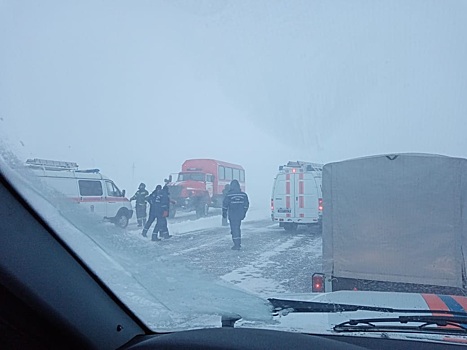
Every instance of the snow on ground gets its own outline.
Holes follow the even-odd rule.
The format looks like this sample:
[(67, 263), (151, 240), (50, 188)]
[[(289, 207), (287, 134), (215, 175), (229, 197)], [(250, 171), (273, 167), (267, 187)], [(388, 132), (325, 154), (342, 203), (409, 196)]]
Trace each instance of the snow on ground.
[(283, 252), (292, 247), (298, 241), (303, 238), (299, 236), (296, 236), (278, 246), (272, 250), (260, 253), (254, 262), (233, 271), (223, 276), (221, 278), (246, 290), (262, 295), (265, 293), (276, 293), (287, 292), (287, 290), (281, 286), (279, 282), (265, 276), (264, 275), (264, 271), (271, 263), (270, 258)]
[[(177, 235), (184, 234), (190, 232), (221, 227), (221, 209), (212, 209), (211, 212), (219, 214), (201, 218), (194, 220), (195, 217), (193, 213), (184, 213), (181, 215), (177, 214), (177, 218), (168, 220), (168, 227), (171, 235)], [(267, 206), (264, 208), (260, 207), (250, 208), (244, 221), (244, 223), (268, 219), (270, 218), (270, 212)], [(151, 229), (154, 227), (155, 223), (153, 223)], [(135, 229), (131, 227), (128, 229), (132, 230)]]
[[(156, 243), (140, 235), (141, 228), (137, 228), (133, 221), (126, 231), (108, 223), (97, 222), (95, 218), (81, 212), (77, 206), (63, 207), (58, 211), (54, 206), (54, 201), (49, 201), (29, 183), (20, 180), (15, 185), (48, 222), (60, 233), (62, 237), (91, 267), (124, 303), (128, 305), (153, 329), (167, 329), (215, 326), (219, 315), (229, 312), (235, 312), (249, 319), (267, 319), (270, 314), (263, 295), (301, 290), (300, 283), (305, 280), (308, 273), (302, 274), (301, 267), (309, 265), (310, 242), (316, 242), (311, 234), (300, 231), (292, 235), (272, 224), (268, 207), (250, 209), (242, 225), (244, 249), (240, 252), (230, 250), (231, 240), (228, 227), (221, 226), (221, 216), (217, 214), (196, 220), (182, 217), (179, 221), (168, 223), (173, 238)], [(300, 282), (290, 282), (294, 278)]]

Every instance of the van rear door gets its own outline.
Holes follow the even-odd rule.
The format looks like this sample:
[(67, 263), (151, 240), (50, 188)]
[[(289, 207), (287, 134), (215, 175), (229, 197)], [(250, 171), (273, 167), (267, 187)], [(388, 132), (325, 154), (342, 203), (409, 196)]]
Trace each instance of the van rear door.
[(293, 181), (293, 175), (289, 173), (287, 174), (279, 173), (276, 178), (273, 191), (273, 203), (274, 209), (273, 213), (275, 218), (279, 219), (279, 221), (284, 221), (289, 220), (295, 216), (295, 200), (294, 196), (295, 190), (295, 181)]
[(294, 215), (299, 222), (308, 223), (314, 223), (319, 221), (319, 195), (317, 185), (314, 176), (312, 172), (301, 172), (297, 174), (293, 174), (295, 186), (294, 185), (295, 191), (294, 195), (295, 203), (295, 211)]

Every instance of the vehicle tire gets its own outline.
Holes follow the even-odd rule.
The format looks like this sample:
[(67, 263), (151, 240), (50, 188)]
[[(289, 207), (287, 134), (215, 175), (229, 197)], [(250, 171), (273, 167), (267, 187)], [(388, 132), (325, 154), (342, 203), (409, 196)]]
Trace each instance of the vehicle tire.
[(290, 232), (292, 231), (296, 231), (298, 226), (296, 223), (284, 223), (284, 226), (283, 226), (285, 230)]
[(115, 218), (114, 224), (119, 227), (121, 228), (125, 228), (128, 226), (129, 220), (128, 216), (122, 213), (119, 213)]
[(170, 207), (169, 210), (169, 218), (174, 218), (176, 214), (176, 208)]
[(209, 207), (207, 203), (202, 204), (202, 202), (196, 209), (196, 214), (197, 218), (205, 217), (208, 215)]
[(207, 217), (209, 212), (209, 206), (206, 202), (203, 207), (203, 216)]

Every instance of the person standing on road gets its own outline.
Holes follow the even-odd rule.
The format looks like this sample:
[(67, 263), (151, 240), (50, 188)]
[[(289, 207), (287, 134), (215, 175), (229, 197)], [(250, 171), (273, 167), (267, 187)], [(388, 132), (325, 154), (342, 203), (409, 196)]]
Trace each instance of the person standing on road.
[(157, 238), (157, 233), (160, 233), (160, 237), (167, 239), (171, 237), (168, 230), (167, 221), (167, 217), (169, 216), (170, 202), (168, 186), (166, 184), (161, 190), (158, 196), (159, 207), (156, 209), (156, 213), (157, 221), (156, 226), (154, 230), (153, 237), (154, 239), (154, 234)]
[[(147, 233), (150, 227), (156, 218), (160, 208), (160, 206), (157, 199), (161, 191), (162, 187), (161, 185), (157, 185), (154, 191), (147, 197), (146, 196), (146, 200), (149, 204), (150, 205), (149, 216), (148, 220), (144, 226), (142, 233), (143, 237), (147, 237)], [(152, 239), (154, 241), (161, 240), (157, 238), (157, 232), (156, 230), (157, 226), (157, 222), (154, 228)], [(154, 238), (154, 233), (156, 233), (155, 237)]]
[(232, 180), (230, 184), (230, 188), (228, 193), (223, 201), (222, 215), (224, 219), (228, 217), (230, 224), (232, 238), (234, 245), (231, 249), (234, 250), (241, 250), (241, 221), (244, 219), (249, 208), (249, 200), (247, 194), (241, 191), (240, 185), (237, 180)]
[(138, 227), (142, 227), (146, 224), (147, 216), (147, 203), (146, 198), (149, 194), (149, 193), (146, 189), (146, 185), (143, 183), (141, 183), (138, 188), (137, 192), (130, 198), (130, 202), (134, 200), (136, 201), (135, 207), (138, 226)]

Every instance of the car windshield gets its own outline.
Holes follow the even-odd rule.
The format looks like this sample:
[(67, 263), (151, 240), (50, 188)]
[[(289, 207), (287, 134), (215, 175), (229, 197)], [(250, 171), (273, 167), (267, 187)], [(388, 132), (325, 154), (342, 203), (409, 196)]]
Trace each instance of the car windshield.
[[(136, 316), (156, 333), (219, 326), (222, 317), (239, 317), (238, 326), (326, 333), (351, 318), (344, 313), (322, 318), (324, 323), (307, 321), (314, 314), (301, 304), (290, 307), (288, 300), (375, 306), (396, 309), (427, 309), (466, 310), (466, 250), (467, 160), (467, 2), (460, 0), (330, 0), (284, 0), (28, 1), (0, 0), (0, 170), (37, 212)], [(183, 180), (208, 181), (194, 186), (173, 183), (171, 173)], [(201, 172), (183, 172), (192, 166)], [(291, 312), (305, 310), (299, 318)]]
[(178, 181), (186, 181), (190, 180), (197, 181), (205, 181), (205, 174), (203, 173), (179, 173), (178, 177)]

